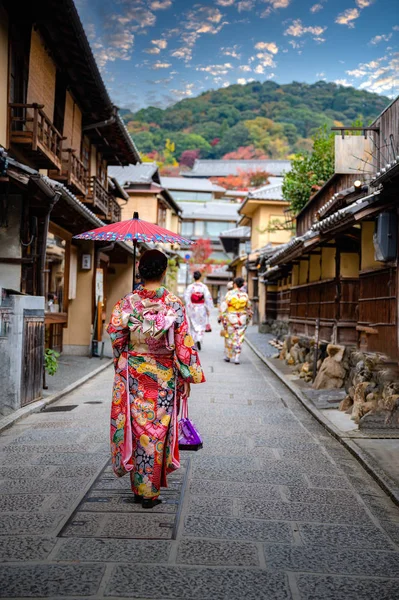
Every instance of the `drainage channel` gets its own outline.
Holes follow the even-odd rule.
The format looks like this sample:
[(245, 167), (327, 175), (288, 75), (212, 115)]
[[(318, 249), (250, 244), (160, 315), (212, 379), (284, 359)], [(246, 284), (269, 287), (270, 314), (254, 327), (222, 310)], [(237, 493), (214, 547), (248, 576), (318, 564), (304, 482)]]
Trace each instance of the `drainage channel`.
[(180, 469), (168, 476), (168, 488), (162, 488), (161, 493), (164, 502), (150, 510), (143, 509), (140, 504), (134, 504), (133, 495), (130, 489), (130, 477), (116, 478), (109, 463), (105, 467), (63, 528), (57, 537), (99, 538), (114, 539), (176, 539), (181, 511), (189, 473), (190, 458), (182, 458)]

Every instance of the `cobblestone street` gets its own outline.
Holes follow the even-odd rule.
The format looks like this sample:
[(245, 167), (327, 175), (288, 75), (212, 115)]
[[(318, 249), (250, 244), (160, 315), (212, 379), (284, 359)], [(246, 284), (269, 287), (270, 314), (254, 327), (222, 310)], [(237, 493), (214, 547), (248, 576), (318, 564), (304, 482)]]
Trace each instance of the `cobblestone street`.
[(0, 598), (47, 598), (76, 600), (80, 598), (215, 600), (373, 600), (393, 600), (399, 597), (399, 510), (348, 451), (330, 436), (247, 346), (239, 366), (223, 363), (222, 342), (217, 331), (206, 337), (201, 355), (208, 383), (193, 387), (189, 410), (204, 439), (203, 451), (182, 454), (183, 468), (170, 478), (170, 486), (164, 495), (166, 502), (152, 511), (143, 511), (140, 505), (132, 505), (128, 478), (116, 479), (109, 468), (108, 425), (113, 370), (109, 368), (54, 405), (19, 422), (0, 436)]

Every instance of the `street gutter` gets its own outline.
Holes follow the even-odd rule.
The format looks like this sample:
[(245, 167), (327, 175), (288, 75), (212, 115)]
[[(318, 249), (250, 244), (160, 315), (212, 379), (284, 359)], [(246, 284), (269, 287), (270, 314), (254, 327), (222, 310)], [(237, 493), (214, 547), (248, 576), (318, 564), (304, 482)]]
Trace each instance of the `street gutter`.
[(91, 379), (109, 367), (113, 364), (113, 359), (110, 359), (96, 369), (77, 380), (62, 390), (32, 403), (15, 411), (9, 415), (0, 419), (0, 433), (1, 433), (22, 419), (32, 414), (40, 411), (47, 406), (59, 400), (71, 392), (78, 388)]
[(327, 419), (320, 410), (313, 405), (301, 392), (299, 388), (292, 382), (286, 379), (283, 373), (279, 371), (273, 363), (257, 349), (255, 345), (247, 339), (244, 340), (250, 348), (258, 357), (279, 379), (294, 395), (314, 418), (336, 439), (354, 456), (389, 497), (399, 506), (399, 487), (369, 455), (356, 445), (356, 443), (339, 430), (336, 426)]

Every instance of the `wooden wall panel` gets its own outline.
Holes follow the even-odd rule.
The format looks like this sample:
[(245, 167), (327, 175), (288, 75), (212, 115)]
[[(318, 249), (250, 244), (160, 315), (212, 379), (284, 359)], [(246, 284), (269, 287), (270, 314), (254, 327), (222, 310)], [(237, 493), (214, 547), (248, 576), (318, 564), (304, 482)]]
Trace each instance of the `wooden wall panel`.
[(44, 43), (38, 31), (32, 30), (30, 55), (29, 66), (29, 76), (27, 98), (27, 103), (36, 103), (44, 105), (43, 111), (51, 121), (53, 120), (55, 96), (56, 68), (52, 59), (45, 49)]

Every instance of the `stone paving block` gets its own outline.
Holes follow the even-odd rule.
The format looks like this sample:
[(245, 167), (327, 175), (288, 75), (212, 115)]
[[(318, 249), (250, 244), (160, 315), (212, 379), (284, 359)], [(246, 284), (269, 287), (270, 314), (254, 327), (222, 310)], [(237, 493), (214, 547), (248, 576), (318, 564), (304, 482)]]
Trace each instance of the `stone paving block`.
[[(121, 495), (90, 494), (80, 506), (79, 510), (90, 512), (119, 513), (136, 513), (144, 511), (141, 505), (134, 503), (134, 496), (132, 492)], [(172, 496), (163, 494), (164, 502), (152, 509), (151, 514), (156, 513), (176, 513), (178, 508), (178, 501), (179, 499), (177, 495)]]
[(386, 495), (382, 492), (381, 494), (381, 489), (378, 484), (373, 481), (369, 475), (364, 471), (364, 475), (360, 477), (350, 476), (347, 477), (349, 481), (355, 488), (359, 493), (365, 494), (380, 495)]
[(27, 431), (12, 441), (12, 445), (27, 445), (31, 443), (36, 444), (50, 444), (61, 445), (65, 443), (69, 445), (74, 438), (78, 443), (83, 434), (82, 430), (76, 430), (73, 428), (69, 428), (62, 431), (54, 431), (47, 429), (42, 429), (37, 428)]
[(297, 502), (316, 503), (352, 506), (355, 511), (359, 501), (356, 495), (350, 490), (333, 490), (320, 488), (294, 487), (287, 487), (283, 488), (289, 501)]
[(184, 525), (184, 535), (192, 537), (216, 538), (238, 540), (286, 542), (286, 543), (293, 542), (293, 535), (291, 527), (288, 523), (274, 521), (263, 521), (239, 518), (230, 518), (207, 516), (198, 516), (190, 515), (186, 517)]
[(193, 480), (190, 485), (190, 493), (193, 495), (210, 497), (221, 497), (226, 496), (230, 498), (234, 497), (243, 498), (241, 497), (253, 498), (259, 497), (265, 501), (273, 500), (277, 502), (283, 500), (278, 486), (255, 484), (246, 484), (231, 482), (222, 482), (207, 480)]
[(366, 525), (371, 523), (370, 517), (365, 511), (360, 508), (353, 510), (351, 506), (341, 506), (320, 504), (290, 503), (265, 503), (255, 499), (250, 503), (243, 500), (239, 501), (239, 515), (242, 516), (246, 515), (253, 518), (273, 520), (288, 521), (353, 524), (358, 525)]
[(389, 498), (379, 496), (375, 496), (364, 494), (361, 496), (363, 501), (372, 513), (380, 520), (388, 521), (399, 522), (399, 507), (392, 502)]
[(347, 478), (338, 476), (329, 476), (321, 475), (307, 474), (306, 477), (312, 487), (330, 489), (339, 489), (337, 488), (345, 489), (352, 488)]
[(0, 467), (0, 480), (19, 479), (41, 479), (45, 478), (54, 473), (54, 467), (48, 467), (48, 468), (41, 466), (17, 467), (19, 468), (11, 467), (7, 467), (3, 466), (5, 467)]
[(298, 575), (296, 579), (301, 598), (308, 600), (370, 600), (377, 598), (380, 600), (397, 600), (398, 596), (398, 581), (394, 579), (336, 577), (326, 576)]
[(32, 512), (28, 514), (18, 515), (6, 514), (0, 515), (0, 536), (11, 535), (31, 534), (42, 535), (50, 535), (65, 516), (65, 514), (59, 513), (54, 513), (46, 512), (46, 514), (34, 513)]
[(77, 490), (68, 493), (62, 492), (51, 494), (51, 499), (46, 505), (46, 510), (52, 511), (65, 512), (70, 514), (75, 507), (76, 503), (81, 495), (81, 491)]
[(197, 467), (194, 463), (192, 471), (192, 478), (200, 480), (209, 479), (221, 481), (240, 481), (244, 484), (259, 483), (275, 485), (304, 485), (305, 481), (301, 473), (287, 473), (282, 470), (268, 469), (263, 471), (259, 470), (250, 470), (244, 469), (240, 470), (228, 468), (228, 465), (224, 468), (205, 468)]
[(399, 524), (398, 524), (391, 522), (385, 521), (381, 521), (381, 525), (383, 528), (387, 533), (392, 541), (399, 546)]
[[(154, 578), (154, 567), (144, 565), (135, 565), (134, 569), (129, 566), (122, 565), (114, 568), (111, 578), (106, 588), (105, 596), (123, 596), (129, 598), (141, 598), (145, 597), (158, 598), (163, 600), (188, 598), (192, 600), (226, 600), (284, 600), (291, 598), (285, 574), (267, 573), (258, 569), (237, 569), (205, 568), (199, 569), (187, 567), (159, 567), (156, 578)], [(136, 577), (139, 571), (141, 577)]]
[(259, 566), (259, 560), (258, 551), (255, 544), (239, 542), (219, 542), (215, 541), (187, 539), (179, 543), (176, 562), (181, 564), (202, 565), (211, 565), (215, 566), (222, 565), (253, 566)]
[[(305, 544), (323, 546), (327, 547), (332, 546), (360, 548), (385, 549), (390, 549), (394, 550), (395, 548), (392, 542), (385, 533), (376, 527), (372, 527), (333, 525), (305, 524), (299, 524), (299, 531), (302, 539)], [(398, 542), (399, 540), (399, 528), (398, 530)]]
[(376, 550), (353, 548), (332, 548), (321, 546), (291, 546), (264, 544), (264, 550), (267, 568), (273, 570), (335, 574), (360, 575), (366, 576), (371, 574), (377, 577), (390, 577), (395, 578), (399, 577), (399, 553)]
[(53, 453), (49, 453), (45, 455), (41, 455), (36, 458), (33, 464), (42, 465), (53, 465), (80, 466), (83, 464), (93, 466), (95, 465), (99, 467), (106, 464), (109, 459), (109, 453), (81, 453), (80, 450), (75, 447), (75, 451), (68, 452), (67, 450), (58, 453), (56, 449)]
[(62, 533), (62, 537), (88, 537), (142, 539), (171, 539), (175, 520), (175, 516), (168, 514), (159, 514), (153, 513), (149, 515), (141, 513), (131, 514), (113, 514), (112, 516), (105, 513), (92, 513), (80, 511), (76, 513), (74, 517), (68, 524)]
[(42, 480), (27, 480), (23, 479), (19, 480), (13, 480), (6, 482), (0, 483), (0, 494), (21, 494), (30, 492), (35, 493), (41, 492), (44, 494), (49, 493), (64, 492), (83, 491), (90, 481), (89, 478), (65, 478), (57, 479), (52, 477)]
[(14, 535), (8, 536), (0, 536), (0, 562), (19, 561), (44, 560), (49, 554), (55, 545), (57, 540), (55, 538), (45, 537), (37, 537), (29, 536), (21, 537)]
[(57, 550), (55, 556), (57, 560), (70, 560), (86, 562), (121, 562), (121, 556), (124, 562), (136, 563), (139, 556), (141, 561), (151, 563), (168, 563), (171, 546), (171, 542), (162, 540), (140, 540), (118, 539), (117, 544), (114, 539), (84, 539), (70, 538), (62, 541)]
[(233, 500), (227, 497), (221, 498), (209, 497), (190, 497), (188, 509), (189, 514), (209, 514), (223, 516), (232, 516), (233, 512)]
[(9, 512), (23, 512), (35, 510), (40, 510), (41, 506), (46, 500), (46, 495), (42, 494), (6, 494), (7, 486), (5, 483), (4, 488), (0, 486), (1, 491), (0, 500), (0, 513)]
[(298, 440), (298, 436), (293, 437), (291, 436), (279, 436), (277, 437), (267, 433), (265, 433), (261, 440), (255, 438), (255, 446), (250, 451), (251, 454), (255, 454), (259, 450), (265, 449), (269, 447), (278, 449), (281, 448), (285, 448), (294, 450), (308, 450), (312, 452), (320, 452), (320, 445), (309, 437), (309, 438), (304, 437), (302, 441)]
[(276, 459), (272, 460), (262, 459), (260, 461), (260, 466), (267, 471), (278, 470), (288, 474), (295, 474), (299, 473), (310, 474), (330, 474), (334, 476), (340, 475), (339, 470), (333, 464), (328, 461), (317, 461), (293, 460), (289, 461)]
[(52, 478), (85, 478), (89, 479), (99, 472), (99, 467), (92, 465), (92, 466), (84, 464), (85, 465), (78, 465), (72, 466), (64, 465), (60, 465), (56, 467), (50, 467), (54, 469)]
[[(18, 460), (22, 461), (25, 464), (63, 464), (58, 462), (50, 463), (54, 455), (68, 456), (72, 456), (73, 453), (81, 453), (80, 456), (84, 456), (85, 445), (81, 444), (61, 445), (48, 446), (34, 444), (30, 445), (23, 445), (17, 446), (11, 445), (3, 448), (0, 454), (0, 460), (8, 464), (11, 462), (13, 463)], [(89, 455), (95, 450), (91, 448), (87, 455)]]
[(0, 597), (47, 597), (75, 595), (79, 597), (93, 595), (98, 589), (105, 567), (101, 565), (40, 565), (20, 566), (0, 566)]

